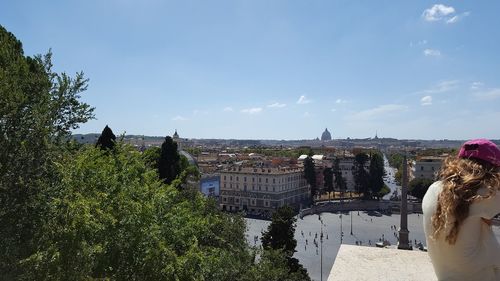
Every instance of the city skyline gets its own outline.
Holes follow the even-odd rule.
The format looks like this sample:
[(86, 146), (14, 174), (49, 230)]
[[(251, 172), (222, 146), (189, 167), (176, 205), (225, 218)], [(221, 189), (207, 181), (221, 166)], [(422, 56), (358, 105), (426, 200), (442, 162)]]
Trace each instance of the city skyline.
[(181, 2), (145, 1), (140, 5), (130, 1), (94, 1), (76, 2), (54, 1), (49, 4), (32, 1), (17, 1), (0, 4), (0, 22), (22, 42), (26, 55), (42, 54), (52, 49), (55, 70), (72, 74), (82, 70), (90, 80), (88, 89), (81, 98), (95, 108), (96, 117), (74, 133), (100, 133), (107, 123), (116, 133), (156, 136), (171, 135), (176, 128), (182, 137), (229, 139), (314, 139), (327, 127), (335, 140), (345, 138), (389, 137), (401, 139), (464, 139), (479, 138), (500, 139), (500, 132), (494, 129), (500, 117), (500, 83), (496, 69), (500, 62), (500, 29), (500, 19), (495, 14), (500, 4), (495, 2), (466, 3), (455, 1), (439, 2), (427, 1), (370, 3), (335, 1), (322, 1), (307, 3), (287, 1), (201, 1)]

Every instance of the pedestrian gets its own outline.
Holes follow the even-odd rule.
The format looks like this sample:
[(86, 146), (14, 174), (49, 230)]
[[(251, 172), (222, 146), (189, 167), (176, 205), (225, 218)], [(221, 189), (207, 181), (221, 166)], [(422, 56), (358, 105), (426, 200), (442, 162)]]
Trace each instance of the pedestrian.
[(500, 280), (500, 246), (491, 227), (491, 219), (500, 212), (500, 151), (496, 144), (486, 139), (476, 139), (464, 143), (461, 147), (457, 156), (450, 156), (444, 160), (437, 181), (430, 186), (423, 199), (422, 205), (424, 226), (428, 250), (438, 280)]

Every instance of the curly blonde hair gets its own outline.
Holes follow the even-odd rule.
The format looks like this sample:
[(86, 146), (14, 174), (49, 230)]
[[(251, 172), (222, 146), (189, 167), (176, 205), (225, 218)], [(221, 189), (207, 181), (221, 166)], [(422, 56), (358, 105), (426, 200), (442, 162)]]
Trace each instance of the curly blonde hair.
[[(459, 158), (455, 156), (446, 158), (439, 174), (439, 178), (443, 183), (443, 189), (438, 198), (436, 213), (432, 217), (432, 224), (434, 231), (431, 238), (436, 238), (444, 233), (446, 241), (450, 244), (455, 244), (462, 222), (468, 217), (470, 204), (488, 198), (495, 195), (500, 184), (500, 175), (498, 167), (494, 166), (487, 162), (479, 159), (475, 159)], [(485, 187), (489, 192), (485, 195), (478, 195), (477, 192), (481, 187)]]

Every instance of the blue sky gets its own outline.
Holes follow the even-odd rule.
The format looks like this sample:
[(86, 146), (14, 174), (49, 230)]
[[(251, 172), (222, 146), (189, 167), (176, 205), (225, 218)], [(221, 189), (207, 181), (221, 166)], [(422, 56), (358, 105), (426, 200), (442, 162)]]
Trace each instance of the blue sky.
[(499, 139), (500, 103), (500, 2), (494, 1), (318, 1), (159, 1), (97, 0), (75, 1), (19, 1), (0, 2), (0, 23), (22, 41), (26, 55), (41, 54), (52, 48), (55, 69), (72, 74), (82, 70), (90, 80), (89, 87), (81, 99), (96, 107), (96, 119), (81, 126), (77, 133), (100, 132), (106, 123), (117, 133), (169, 136), (177, 128), (181, 137), (196, 138), (281, 139), (311, 139), (319, 136), (327, 126), (334, 138), (362, 138), (375, 136), (417, 139), (465, 139), (482, 137)]

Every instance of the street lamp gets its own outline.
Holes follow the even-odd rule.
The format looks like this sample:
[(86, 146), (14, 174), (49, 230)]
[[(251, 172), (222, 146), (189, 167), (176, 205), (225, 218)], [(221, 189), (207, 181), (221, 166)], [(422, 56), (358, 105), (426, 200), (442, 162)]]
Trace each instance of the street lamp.
[(342, 244), (343, 238), (342, 222), (342, 214), (340, 214), (339, 218), (340, 216), (340, 244)]
[(321, 220), (320, 219), (321, 223), (320, 240), (320, 271), (321, 281), (323, 280), (322, 277), (323, 270), (323, 266), (322, 259), (323, 261), (322, 252), (323, 236), (323, 221)]
[(350, 211), (350, 217), (351, 221), (349, 222), (351, 222), (350, 229), (350, 235), (353, 235), (352, 224), (352, 211)]

